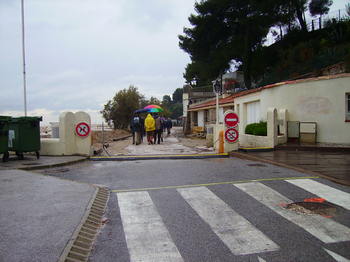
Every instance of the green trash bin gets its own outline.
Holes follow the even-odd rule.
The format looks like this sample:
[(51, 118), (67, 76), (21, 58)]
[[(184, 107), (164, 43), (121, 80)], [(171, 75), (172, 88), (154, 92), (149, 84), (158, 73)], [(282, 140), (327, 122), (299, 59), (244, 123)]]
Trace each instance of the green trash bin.
[(8, 139), (8, 143), (9, 151), (14, 151), (19, 158), (20, 159), (24, 159), (23, 153), (28, 152), (35, 152), (38, 160), (40, 156), (39, 150), (40, 152), (40, 121), (42, 121), (42, 117), (16, 117), (18, 118), (13, 118), (9, 124)]
[(7, 161), (9, 157), (8, 148), (8, 136), (9, 122), (11, 121), (11, 117), (5, 116), (0, 116), (0, 154), (3, 154), (3, 159), (2, 157), (3, 162)]

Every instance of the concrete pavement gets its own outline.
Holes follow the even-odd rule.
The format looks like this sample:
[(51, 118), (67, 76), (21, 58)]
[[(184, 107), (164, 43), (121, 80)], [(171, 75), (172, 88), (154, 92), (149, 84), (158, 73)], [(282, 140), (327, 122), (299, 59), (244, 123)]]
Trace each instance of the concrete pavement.
[(87, 207), (95, 193), (96, 187), (88, 184), (70, 181), (42, 175), (20, 170), (0, 170), (0, 261), (10, 261), (14, 262), (19, 261), (57, 261), (71, 238), (73, 233), (82, 221), (82, 218), (86, 212)]
[(4, 162), (0, 161), (0, 170), (18, 169), (25, 170), (31, 170), (43, 168), (57, 167), (58, 166), (73, 164), (79, 162), (84, 161), (88, 157), (78, 156), (41, 156), (38, 160), (35, 155), (25, 154), (23, 160), (19, 160), (15, 155), (11, 155), (8, 162)]

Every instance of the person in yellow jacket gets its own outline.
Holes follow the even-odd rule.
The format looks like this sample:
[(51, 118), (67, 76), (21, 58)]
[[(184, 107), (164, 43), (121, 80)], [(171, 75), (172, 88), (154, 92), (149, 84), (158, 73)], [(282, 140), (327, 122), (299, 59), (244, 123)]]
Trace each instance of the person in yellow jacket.
[(149, 144), (153, 144), (153, 137), (155, 129), (155, 121), (151, 114), (148, 114), (146, 118), (144, 123), (145, 129), (147, 136), (148, 145)]

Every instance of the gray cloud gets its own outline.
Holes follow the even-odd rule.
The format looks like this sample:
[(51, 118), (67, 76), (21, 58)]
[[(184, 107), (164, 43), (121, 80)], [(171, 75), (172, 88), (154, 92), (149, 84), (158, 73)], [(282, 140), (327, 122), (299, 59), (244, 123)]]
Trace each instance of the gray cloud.
[[(160, 98), (165, 94), (170, 94), (183, 84), (182, 73), (189, 60), (187, 55), (179, 49), (177, 36), (188, 23), (187, 18), (193, 10), (194, 1), (182, 0), (151, 0), (146, 2), (139, 0), (102, 0), (97, 2), (93, 0), (64, 0), (56, 1), (34, 0), (25, 2), (26, 41), (28, 111), (35, 113), (47, 113), (50, 119), (61, 111), (68, 109), (99, 111), (104, 103), (118, 91), (132, 84), (137, 86), (141, 92), (148, 97), (153, 96)], [(0, 113), (8, 112), (19, 113), (23, 110), (23, 93), (22, 84), (20, 1), (0, 1), (0, 37), (1, 41), (0, 54)]]

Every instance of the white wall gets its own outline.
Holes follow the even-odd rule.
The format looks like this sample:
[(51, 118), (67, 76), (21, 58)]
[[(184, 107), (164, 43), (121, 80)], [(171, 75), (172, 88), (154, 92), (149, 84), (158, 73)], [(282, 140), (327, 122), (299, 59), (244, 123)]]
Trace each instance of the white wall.
[[(245, 96), (239, 97), (234, 99), (235, 108), (237, 108), (237, 112), (238, 112), (240, 120), (239, 128), (239, 132), (240, 134), (244, 134), (245, 127), (247, 124), (247, 104), (252, 102), (259, 101), (260, 99), (260, 93), (262, 92), (257, 92)], [(260, 119), (266, 121), (266, 113), (263, 115), (260, 108)]]
[(240, 132), (244, 132), (244, 129), (247, 122), (247, 103), (250, 102), (260, 100), (261, 119), (266, 120), (267, 111), (269, 107), (274, 107), (278, 109), (288, 109), (288, 121), (317, 122), (317, 142), (330, 143), (337, 143), (350, 144), (350, 122), (345, 122), (345, 94), (350, 92), (350, 76), (348, 73), (346, 76), (332, 79), (321, 78), (313, 81), (309, 80), (301, 83), (287, 84), (266, 89), (260, 91), (246, 96), (235, 98), (235, 104), (239, 104), (241, 121)]

